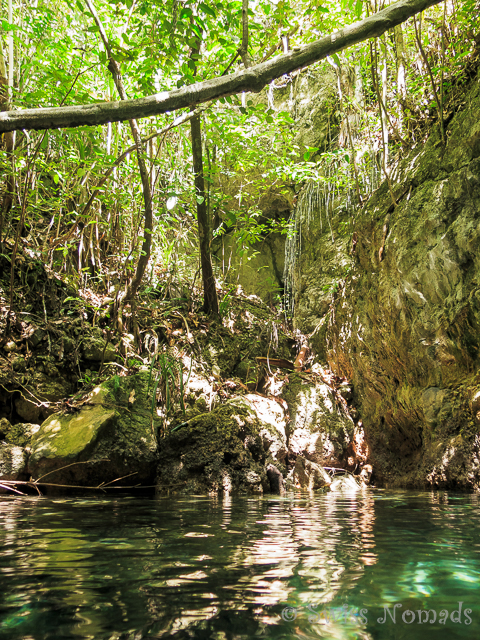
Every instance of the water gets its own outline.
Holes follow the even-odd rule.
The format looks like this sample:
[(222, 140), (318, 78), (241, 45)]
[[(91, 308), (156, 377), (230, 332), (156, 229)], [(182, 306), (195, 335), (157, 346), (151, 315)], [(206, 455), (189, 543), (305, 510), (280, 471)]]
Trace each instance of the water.
[(366, 490), (360, 493), (315, 495), (290, 494), (285, 497), (243, 498), (114, 498), (96, 499), (0, 498), (0, 636), (1, 640), (62, 638), (127, 639), (158, 638), (232, 640), (258, 638), (293, 639), (447, 639), (480, 637), (480, 501), (473, 495)]

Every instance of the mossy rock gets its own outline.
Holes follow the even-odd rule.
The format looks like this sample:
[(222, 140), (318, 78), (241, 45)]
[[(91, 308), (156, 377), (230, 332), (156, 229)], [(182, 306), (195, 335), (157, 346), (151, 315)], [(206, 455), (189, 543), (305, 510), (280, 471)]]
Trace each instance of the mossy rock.
[(40, 430), (40, 425), (29, 423), (19, 423), (10, 427), (5, 439), (7, 443), (21, 447), (25, 447), (30, 445), (34, 436)]
[(90, 394), (77, 413), (52, 414), (41, 426), (32, 441), (32, 452), (29, 462), (29, 472), (36, 478), (53, 471), (48, 480), (55, 483), (93, 486), (103, 482), (109, 482), (119, 477), (134, 473), (132, 484), (153, 482), (156, 464), (158, 417), (151, 414), (151, 392), (148, 373), (142, 372), (122, 379), (117, 376), (95, 388)]
[(230, 405), (224, 405), (208, 413), (197, 416), (187, 425), (163, 440), (160, 446), (157, 487), (158, 493), (173, 489), (185, 493), (209, 493), (221, 491), (243, 493), (262, 492), (268, 488), (265, 466), (266, 457), (260, 432), (262, 425), (247, 408)]

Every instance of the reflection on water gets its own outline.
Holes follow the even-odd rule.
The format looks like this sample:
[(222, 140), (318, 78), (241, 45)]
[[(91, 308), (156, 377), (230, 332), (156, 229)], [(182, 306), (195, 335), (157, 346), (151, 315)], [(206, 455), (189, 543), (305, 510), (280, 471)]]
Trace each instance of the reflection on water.
[(85, 638), (114, 640), (152, 638), (240, 640), (254, 638), (299, 639), (322, 638), (343, 640), (470, 638), (477, 637), (480, 629), (480, 608), (477, 604), (480, 585), (480, 507), (478, 496), (366, 490), (358, 493), (290, 494), (285, 497), (243, 498), (142, 498), (94, 499), (0, 498), (0, 638), (9, 639)]

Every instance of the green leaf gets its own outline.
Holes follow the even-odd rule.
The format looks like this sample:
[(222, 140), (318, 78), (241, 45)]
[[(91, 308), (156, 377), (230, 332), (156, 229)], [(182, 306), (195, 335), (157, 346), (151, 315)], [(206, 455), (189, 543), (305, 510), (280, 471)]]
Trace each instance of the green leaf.
[(200, 3), (198, 6), (198, 8), (206, 14), (212, 16), (210, 17), (216, 18), (216, 12), (210, 7), (204, 3)]
[(184, 20), (182, 19), (188, 18), (193, 15), (193, 13), (191, 9), (187, 7), (188, 8), (183, 8), (179, 16), (179, 20)]

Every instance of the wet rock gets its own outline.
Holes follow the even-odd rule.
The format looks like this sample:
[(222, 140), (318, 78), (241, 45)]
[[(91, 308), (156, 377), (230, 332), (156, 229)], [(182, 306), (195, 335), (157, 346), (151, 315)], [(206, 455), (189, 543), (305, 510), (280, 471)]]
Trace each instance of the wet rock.
[(353, 492), (359, 491), (362, 488), (359, 482), (351, 475), (347, 475), (335, 478), (334, 478), (330, 485), (330, 488), (332, 491)]
[[(29, 471), (35, 478), (56, 469), (51, 476), (52, 483), (95, 485), (101, 482), (108, 482), (130, 473), (135, 473), (132, 484), (151, 482), (155, 474), (157, 446), (156, 435), (160, 420), (151, 411), (151, 390), (148, 386), (148, 372), (141, 372), (129, 377), (121, 378), (117, 376), (97, 387), (90, 393), (88, 399), (75, 414), (54, 414), (47, 419), (33, 438), (31, 455), (29, 461)], [(59, 468), (76, 463), (65, 469)], [(133, 397), (133, 403), (128, 401)]]
[(27, 480), (27, 455), (24, 449), (21, 447), (1, 442), (0, 445), (0, 479), (7, 480)]
[(295, 462), (295, 466), (287, 478), (287, 487), (305, 490), (315, 490), (330, 486), (332, 481), (327, 472), (319, 465), (306, 459), (302, 456), (298, 456)]
[(270, 487), (270, 491), (275, 494), (282, 494), (284, 489), (283, 482), (283, 476), (281, 472), (274, 465), (270, 464), (267, 468), (267, 476), (269, 481)]
[(162, 439), (159, 454), (157, 489), (159, 493), (172, 490), (184, 493), (211, 493), (220, 491), (242, 493), (250, 493), (269, 489), (265, 469), (266, 455), (261, 444), (260, 432), (262, 427), (251, 408), (232, 404), (225, 404), (209, 412), (195, 417), (186, 425)]

